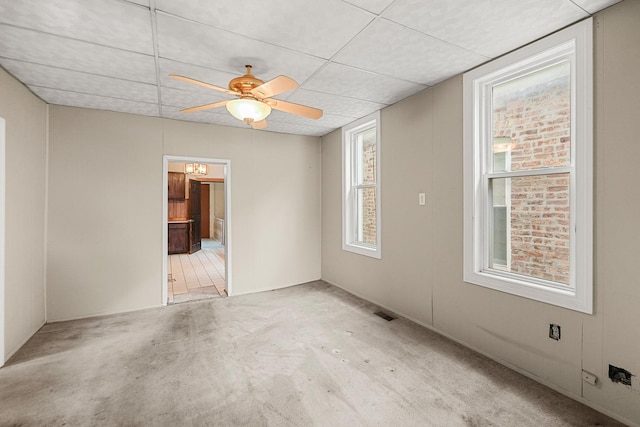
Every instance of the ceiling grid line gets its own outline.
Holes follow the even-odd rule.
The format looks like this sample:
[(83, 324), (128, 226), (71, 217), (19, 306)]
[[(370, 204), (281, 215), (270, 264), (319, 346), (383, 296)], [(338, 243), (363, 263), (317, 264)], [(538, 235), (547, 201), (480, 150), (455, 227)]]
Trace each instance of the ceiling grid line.
[(568, 1), (576, 6), (581, 9), (590, 16), (592, 15), (591, 13), (579, 4), (577, 3), (573, 0), (566, 0)]
[(159, 50), (157, 28), (157, 21), (155, 11), (155, 0), (149, 0), (149, 10), (151, 23), (152, 37), (154, 56), (156, 75), (156, 79), (158, 102), (158, 111), (159, 117), (164, 117), (163, 113), (162, 102), (161, 78), (161, 74), (159, 62)]
[[(88, 44), (130, 53), (135, 54), (149, 56), (154, 56), (147, 53), (142, 52), (123, 48), (111, 45), (92, 42), (78, 38), (63, 35), (26, 27), (12, 24), (4, 22), (0, 22), (0, 27), (5, 26), (22, 30), (26, 31), (64, 39), (71, 40), (85, 44)], [(2, 34), (1, 30), (0, 34)]]
[[(145, 101), (141, 100), (134, 100), (120, 97), (105, 95), (100, 95), (101, 98), (110, 99), (112, 100), (123, 101), (141, 103), (146, 104), (153, 105), (157, 106), (158, 102), (154, 101), (154, 102)], [(60, 90), (54, 87), (46, 86), (35, 84), (30, 84), (29, 87), (32, 88), (43, 89), (48, 90), (57, 91)], [(68, 90), (64, 91), (73, 94), (83, 95), (94, 96), (93, 94), (81, 91)]]
[(264, 43), (280, 49), (284, 49), (301, 54), (311, 56), (318, 59), (323, 60), (327, 59), (320, 56), (311, 54), (291, 48), (266, 41), (249, 36), (222, 28), (206, 23), (192, 19), (182, 16), (176, 15), (166, 11), (160, 9), (156, 9), (157, 13), (176, 19), (187, 22), (200, 25), (220, 31), (222, 31), (240, 37), (255, 41), (260, 43)]
[[(115, 80), (119, 80), (123, 82), (135, 83), (155, 86), (155, 83), (150, 83), (140, 82), (136, 80), (132, 80), (124, 78), (111, 76), (104, 74), (100, 74), (83, 71), (80, 71), (65, 67), (61, 67), (35, 62), (22, 60), (8, 57), (4, 56), (0, 56), (0, 62), (7, 61), (17, 61), (35, 66), (39, 66), (46, 67), (63, 71), (71, 72), (80, 73), (92, 76), (110, 78)], [(28, 83), (27, 81), (22, 83)]]
[[(326, 63), (318, 69), (315, 73), (311, 75), (308, 79), (301, 83), (302, 87), (308, 81), (324, 70), (328, 65), (335, 62), (334, 60), (343, 50), (347, 48), (351, 42), (374, 23), (381, 18), (381, 14), (375, 14), (365, 9), (361, 9), (374, 15), (373, 19), (365, 26), (358, 31), (354, 36), (329, 58), (328, 58)], [(343, 2), (352, 5), (350, 2), (345, 1)], [(397, 0), (393, 0), (391, 4), (392, 4)], [(391, 5), (389, 5), (383, 10), (385, 10)], [(354, 5), (352, 6), (359, 7)]]
[(480, 55), (479, 53), (464, 47), (441, 38), (437, 37), (432, 34), (427, 33), (411, 27), (404, 24), (385, 17), (381, 18), (389, 21), (410, 31), (416, 32), (438, 41), (452, 46), (459, 49), (462, 49), (471, 53)]

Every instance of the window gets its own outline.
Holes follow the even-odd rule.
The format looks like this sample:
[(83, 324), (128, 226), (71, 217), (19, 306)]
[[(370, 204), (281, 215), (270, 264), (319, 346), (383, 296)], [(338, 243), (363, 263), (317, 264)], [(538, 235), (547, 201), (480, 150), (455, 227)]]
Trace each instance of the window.
[(587, 313), (592, 313), (592, 193), (593, 189), (592, 98), (592, 20), (589, 19), (464, 74), (464, 281)]
[(381, 259), (381, 252), (380, 243), (381, 239), (380, 194), (380, 128), (379, 111), (344, 127), (342, 132), (343, 188), (343, 250), (349, 251)]

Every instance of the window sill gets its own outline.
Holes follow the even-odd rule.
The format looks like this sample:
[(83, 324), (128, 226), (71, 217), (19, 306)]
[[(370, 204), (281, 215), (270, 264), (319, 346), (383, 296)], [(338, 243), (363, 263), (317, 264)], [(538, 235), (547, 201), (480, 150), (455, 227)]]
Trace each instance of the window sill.
[(379, 248), (369, 246), (350, 244), (343, 244), (342, 249), (345, 251), (354, 253), (366, 256), (377, 259), (381, 259), (381, 252)]

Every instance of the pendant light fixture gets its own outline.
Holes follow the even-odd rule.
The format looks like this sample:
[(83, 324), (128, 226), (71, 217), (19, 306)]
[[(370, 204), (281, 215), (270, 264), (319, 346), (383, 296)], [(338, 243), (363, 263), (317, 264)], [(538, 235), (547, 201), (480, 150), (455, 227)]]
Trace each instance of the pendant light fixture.
[(185, 166), (184, 171), (185, 169), (185, 174), (196, 175), (207, 175), (208, 171), (208, 167), (207, 164), (191, 163), (186, 163)]

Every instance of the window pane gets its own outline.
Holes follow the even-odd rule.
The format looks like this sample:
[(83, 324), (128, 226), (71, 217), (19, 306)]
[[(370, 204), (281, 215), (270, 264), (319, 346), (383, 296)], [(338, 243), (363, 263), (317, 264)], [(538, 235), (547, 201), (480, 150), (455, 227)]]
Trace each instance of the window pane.
[(376, 128), (374, 127), (366, 130), (356, 135), (356, 142), (355, 147), (356, 151), (355, 155), (356, 161), (356, 174), (355, 185), (370, 184), (375, 184), (376, 180)]
[(549, 175), (531, 176), (503, 179), (492, 179), (492, 218), (490, 267), (537, 278), (565, 284), (570, 284), (570, 224), (569, 173)]
[(377, 241), (376, 201), (376, 195), (375, 188), (358, 188), (356, 191), (356, 234), (355, 238), (356, 242), (368, 244), (372, 245), (376, 245)]
[(493, 206), (493, 231), (492, 268), (498, 268), (503, 269), (508, 266), (508, 260), (507, 253), (508, 249), (507, 240), (507, 210), (506, 206)]
[(492, 228), (491, 251), (491, 268), (505, 269), (508, 265), (508, 225), (509, 215), (506, 196), (507, 186), (507, 179), (494, 179), (491, 181), (492, 189)]
[(496, 172), (502, 172), (509, 171), (508, 167), (507, 156), (507, 152), (505, 151), (495, 152), (496, 143), (495, 141), (499, 138), (494, 138), (493, 171)]
[(571, 128), (570, 63), (565, 61), (492, 87), (493, 122), (493, 134), (492, 149), (494, 153), (511, 152), (509, 164), (494, 162), (494, 172), (505, 171), (529, 170), (547, 167), (564, 167), (570, 165), (571, 153)]

